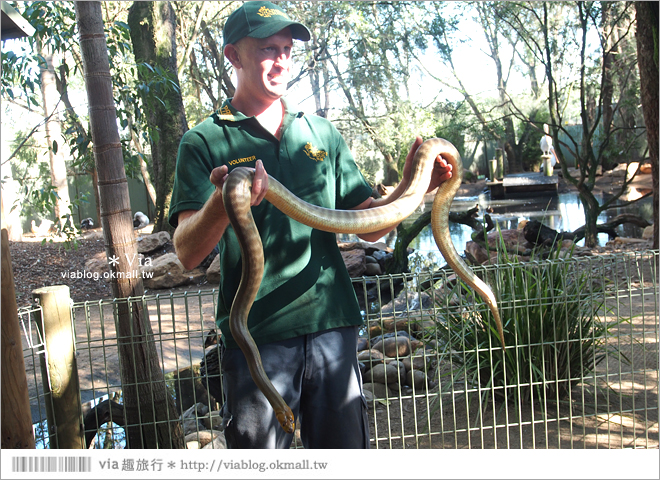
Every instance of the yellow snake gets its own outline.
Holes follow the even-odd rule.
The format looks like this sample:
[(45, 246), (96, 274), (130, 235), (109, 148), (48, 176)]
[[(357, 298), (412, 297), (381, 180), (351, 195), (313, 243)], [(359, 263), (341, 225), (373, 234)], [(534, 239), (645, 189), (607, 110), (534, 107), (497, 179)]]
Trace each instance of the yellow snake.
[[(336, 210), (319, 207), (305, 202), (296, 197), (275, 179), (269, 176), (266, 199), (288, 216), (310, 227), (329, 232), (354, 234), (374, 232), (397, 225), (411, 214), (421, 203), (428, 188), (436, 156), (441, 155), (452, 167), (452, 178), (440, 185), (435, 197), (432, 209), (432, 231), (438, 247), (448, 264), (461, 279), (479, 293), (489, 307), (494, 317), (501, 342), (504, 348), (503, 330), (495, 297), (490, 287), (473, 273), (456, 251), (451, 240), (448, 225), (450, 206), (462, 180), (462, 166), (459, 153), (451, 143), (443, 139), (434, 138), (426, 141), (418, 148), (413, 161), (413, 173), (408, 186), (398, 198), (391, 200), (387, 198), (377, 200), (374, 207), (364, 210)], [(240, 167), (231, 171), (223, 186), (224, 205), (239, 242), (242, 258), (242, 277), (230, 311), (229, 325), (232, 335), (245, 355), (253, 380), (269, 401), (282, 428), (289, 433), (294, 432), (295, 422), (292, 411), (272, 384), (263, 368), (259, 351), (249, 331), (247, 324), (248, 314), (260, 287), (264, 268), (263, 246), (251, 213), (251, 192), (254, 169)]]

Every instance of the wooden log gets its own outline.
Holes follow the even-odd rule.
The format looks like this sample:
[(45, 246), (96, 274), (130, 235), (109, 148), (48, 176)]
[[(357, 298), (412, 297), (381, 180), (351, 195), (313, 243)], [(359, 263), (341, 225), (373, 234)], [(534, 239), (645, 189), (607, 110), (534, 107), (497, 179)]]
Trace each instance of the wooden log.
[(1, 400), (1, 449), (35, 448), (35, 441), (33, 433), (26, 374), (22, 348), (21, 331), (18, 318), (14, 279), (10, 253), (7, 229), (3, 227), (1, 233), (1, 296), (0, 300), (1, 314), (1, 387), (2, 391)]
[(49, 448), (82, 449), (86, 448), (84, 433), (79, 381), (74, 344), (75, 340), (71, 318), (71, 303), (69, 287), (64, 285), (41, 287), (32, 292), (33, 298), (41, 305), (43, 314), (38, 316), (37, 326), (44, 340), (45, 352), (41, 356), (41, 362), (46, 400), (46, 410), (50, 443)]

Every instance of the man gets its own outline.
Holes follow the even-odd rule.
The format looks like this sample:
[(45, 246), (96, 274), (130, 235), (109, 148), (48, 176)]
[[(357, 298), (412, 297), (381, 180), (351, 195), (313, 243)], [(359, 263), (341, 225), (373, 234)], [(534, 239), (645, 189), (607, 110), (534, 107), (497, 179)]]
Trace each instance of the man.
[[(185, 268), (194, 268), (219, 244), (221, 274), (216, 321), (222, 333), (221, 363), (226, 401), (222, 408), (227, 443), (230, 448), (289, 448), (293, 436), (282, 431), (268, 402), (251, 379), (244, 357), (231, 336), (227, 318), (241, 275), (240, 249), (223, 207), (222, 186), (229, 171), (238, 166), (255, 167), (252, 195), (252, 212), (263, 240), (265, 259), (264, 278), (247, 323), (261, 354), (265, 371), (301, 424), (301, 437), (305, 448), (369, 448), (366, 409), (356, 357), (357, 330), (362, 320), (355, 295), (332, 233), (321, 232), (289, 219), (268, 202), (261, 202), (269, 186), (266, 171), (302, 199), (324, 207), (338, 209), (362, 209), (371, 207), (371, 188), (359, 172), (343, 139), (328, 120), (298, 112), (283, 98), (290, 75), (293, 39), (308, 41), (311, 35), (304, 25), (293, 21), (277, 6), (269, 2), (247, 2), (229, 17), (224, 28), (224, 54), (236, 70), (237, 84), (234, 98), (226, 100), (219, 112), (185, 134), (180, 146), (169, 220), (176, 229), (173, 241), (179, 258)], [(450, 167), (438, 157), (431, 189), (450, 177)], [(410, 176), (410, 161), (421, 142), (419, 137), (411, 148), (404, 174)], [(366, 240), (377, 240), (388, 230), (361, 236)]]

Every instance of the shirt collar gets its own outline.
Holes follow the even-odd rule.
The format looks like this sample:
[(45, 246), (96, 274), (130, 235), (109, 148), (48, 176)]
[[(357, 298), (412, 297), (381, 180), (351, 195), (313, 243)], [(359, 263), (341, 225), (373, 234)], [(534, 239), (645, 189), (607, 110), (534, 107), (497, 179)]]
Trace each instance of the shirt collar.
[[(221, 120), (236, 122), (252, 118), (247, 116), (235, 109), (231, 103), (231, 98), (224, 100), (221, 108), (217, 111), (218, 118)], [(283, 97), (282, 100), (284, 107), (284, 124), (288, 124), (294, 117), (302, 117), (304, 113), (298, 110), (298, 105), (291, 101)]]

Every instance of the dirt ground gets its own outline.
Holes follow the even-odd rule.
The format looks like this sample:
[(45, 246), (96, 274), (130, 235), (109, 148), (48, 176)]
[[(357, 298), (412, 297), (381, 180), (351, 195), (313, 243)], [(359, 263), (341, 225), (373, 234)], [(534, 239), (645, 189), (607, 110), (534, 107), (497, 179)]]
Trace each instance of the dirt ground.
[[(644, 332), (641, 336), (625, 335), (633, 365), (622, 365), (615, 358), (601, 364), (593, 382), (577, 386), (570, 401), (548, 404), (552, 411), (545, 414), (539, 407), (484, 405), (475, 393), (460, 385), (441, 395), (436, 390), (414, 398), (410, 391), (369, 405), (373, 448), (536, 448), (658, 448), (658, 395), (657, 294), (652, 295), (655, 270), (645, 267), (648, 271), (632, 272), (626, 268), (612, 273), (633, 292), (641, 288), (642, 295), (616, 299), (616, 308), (626, 310), (618, 313), (638, 319), (629, 328)], [(77, 351), (83, 402), (120, 389), (119, 365), (111, 306), (97, 301), (111, 297), (109, 285), (100, 280), (63, 278), (63, 271), (84, 271), (84, 264), (88, 259), (105, 256), (102, 238), (90, 231), (81, 241), (77, 250), (67, 250), (57, 243), (42, 243), (40, 238), (10, 243), (18, 307), (30, 305), (31, 290), (46, 285), (66, 284), (70, 286), (72, 300), (88, 303), (74, 310), (78, 341), (83, 347)], [(204, 284), (147, 292), (147, 307), (165, 372), (175, 371), (199, 363), (203, 356), (205, 335), (213, 326), (214, 294), (210, 285)], [(33, 353), (25, 357), (32, 397), (36, 397), (40, 374), (38, 356)], [(647, 249), (649, 244), (621, 243), (601, 253)], [(33, 418), (45, 418), (44, 406), (33, 404)], [(480, 188), (479, 183), (464, 187), (462, 196)]]

